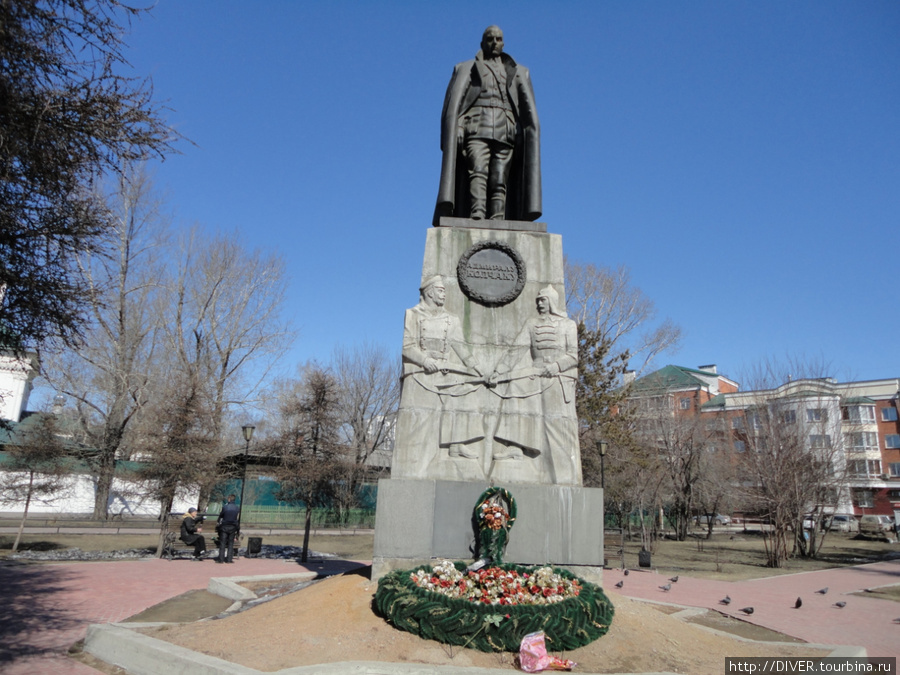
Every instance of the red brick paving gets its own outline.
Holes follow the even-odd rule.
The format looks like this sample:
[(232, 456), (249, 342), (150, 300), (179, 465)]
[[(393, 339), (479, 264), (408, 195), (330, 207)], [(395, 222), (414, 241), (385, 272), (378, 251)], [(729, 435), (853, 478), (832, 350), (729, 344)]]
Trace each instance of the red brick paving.
[(121, 621), (163, 601), (191, 590), (206, 588), (211, 577), (281, 574), (305, 571), (326, 571), (353, 564), (336, 561), (320, 565), (299, 566), (295, 561), (237, 558), (233, 565), (218, 565), (209, 559), (197, 564), (188, 560), (145, 559), (132, 561), (50, 564), (7, 564), (0, 566), (0, 588), (4, 596), (0, 611), (0, 671), (5, 675), (98, 675), (99, 671), (67, 658), (65, 654), (71, 645), (85, 637), (88, 625)]
[[(618, 569), (604, 571), (604, 586), (615, 604), (615, 595), (710, 609), (810, 642), (826, 644), (864, 646), (871, 657), (900, 657), (900, 623), (894, 622), (900, 615), (900, 603), (886, 600), (848, 594), (879, 586), (900, 584), (900, 560), (737, 582), (707, 580), (681, 575), (668, 592), (661, 589), (672, 575), (632, 570), (627, 577)], [(754, 613), (747, 617), (739, 609), (754, 606)], [(718, 602), (727, 595), (733, 600), (727, 607)], [(801, 609), (793, 609), (798, 596), (802, 599)], [(839, 600), (847, 603), (842, 610), (833, 605)], [(826, 586), (829, 591), (824, 595), (815, 592)], [(613, 586), (620, 581), (625, 582), (621, 590)]]

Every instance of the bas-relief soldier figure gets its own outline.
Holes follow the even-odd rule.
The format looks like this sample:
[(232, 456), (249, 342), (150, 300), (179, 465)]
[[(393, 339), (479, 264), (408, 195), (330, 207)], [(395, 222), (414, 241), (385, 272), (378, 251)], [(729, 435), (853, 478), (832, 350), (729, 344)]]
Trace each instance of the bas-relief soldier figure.
[(465, 461), (479, 458), (474, 448), (484, 439), (483, 412), (480, 408), (481, 366), (464, 340), (459, 319), (444, 308), (446, 288), (441, 277), (435, 276), (425, 280), (420, 289), (420, 302), (405, 313), (402, 357), (403, 367), (401, 397), (396, 437), (405, 441), (395, 449), (392, 473), (397, 477), (426, 477), (431, 463), (444, 448), (451, 459)]
[(502, 400), (498, 426), (494, 433), (493, 461), (532, 459), (536, 462), (538, 477), (543, 482), (566, 485), (578, 485), (582, 482), (575, 397), (578, 358), (577, 325), (559, 309), (559, 295), (553, 287), (547, 286), (540, 290), (536, 299), (537, 316), (528, 320), (516, 338), (512, 347), (489, 378), (491, 384), (497, 383), (494, 390)]
[(478, 219), (500, 219), (534, 221), (542, 215), (540, 156), (540, 129), (529, 71), (503, 52), (503, 32), (496, 26), (489, 26), (484, 33), (476, 59), (457, 64), (448, 87), (443, 108), (441, 129), (442, 169), (434, 222), (437, 227), (442, 216)]

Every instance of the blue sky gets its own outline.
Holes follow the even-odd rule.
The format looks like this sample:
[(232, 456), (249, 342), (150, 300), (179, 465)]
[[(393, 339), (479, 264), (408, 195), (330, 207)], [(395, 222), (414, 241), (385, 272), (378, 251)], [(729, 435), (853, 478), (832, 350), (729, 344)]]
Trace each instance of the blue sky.
[(765, 357), (806, 354), (826, 359), (840, 380), (899, 377), (900, 215), (900, 3), (889, 1), (495, 2), (348, 2), (159, 0), (149, 16), (133, 24), (128, 55), (136, 73), (152, 77), (157, 98), (169, 102), (168, 121), (193, 142), (158, 167), (155, 178), (178, 222), (240, 232), (248, 244), (284, 254), (291, 274), (287, 308), (301, 334), (283, 365), (286, 372), (310, 357), (327, 360), (335, 343), (374, 342), (399, 352), (404, 309), (415, 304), (427, 229), (430, 225), (440, 167), (439, 120), (444, 93), (454, 64), (475, 56), (484, 27), (497, 23), (505, 32), (506, 51), (531, 70), (542, 128), (544, 216), (549, 231), (562, 234), (565, 253), (580, 261), (631, 268), (633, 282), (686, 333), (680, 350), (657, 360), (691, 367), (711, 363), (734, 378)]

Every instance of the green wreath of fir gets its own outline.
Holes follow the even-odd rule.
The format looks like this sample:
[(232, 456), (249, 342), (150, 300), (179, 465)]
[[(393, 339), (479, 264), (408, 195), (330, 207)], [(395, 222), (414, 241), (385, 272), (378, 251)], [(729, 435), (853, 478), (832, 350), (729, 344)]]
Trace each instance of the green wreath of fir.
[[(553, 572), (569, 579), (577, 579), (581, 587), (580, 595), (552, 604), (532, 605), (491, 605), (447, 596), (418, 587), (411, 578), (412, 573), (421, 569), (431, 572), (433, 568), (426, 566), (413, 570), (396, 570), (381, 578), (373, 602), (377, 613), (396, 627), (424, 638), (485, 651), (518, 651), (523, 637), (531, 632), (544, 631), (552, 651), (569, 651), (588, 644), (607, 633), (613, 619), (614, 607), (601, 588), (562, 569), (553, 568)], [(537, 567), (501, 564), (500, 569), (531, 573)], [(455, 567), (460, 570), (465, 569), (465, 562), (454, 562)]]
[[(481, 558), (497, 563), (503, 563), (502, 559), (509, 537), (509, 532), (515, 522), (517, 514), (517, 503), (508, 490), (498, 487), (491, 486), (480, 495), (473, 512), (473, 521), (478, 537), (478, 554)], [(498, 518), (494, 521), (494, 513), (489, 510), (493, 506), (495, 510), (499, 509)]]

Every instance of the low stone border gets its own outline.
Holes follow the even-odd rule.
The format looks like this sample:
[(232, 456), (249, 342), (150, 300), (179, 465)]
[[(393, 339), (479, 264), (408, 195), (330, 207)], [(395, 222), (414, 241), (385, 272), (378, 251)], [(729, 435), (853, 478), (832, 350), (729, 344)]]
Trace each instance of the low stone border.
[[(84, 649), (100, 660), (120, 667), (135, 675), (157, 675), (162, 672), (189, 672), (193, 675), (508, 675), (510, 669), (489, 669), (447, 665), (412, 664), (350, 661), (290, 668), (266, 674), (261, 671), (236, 664), (143, 635), (120, 624), (89, 625)], [(853, 657), (866, 656), (866, 649), (859, 647), (834, 647), (809, 643), (810, 648), (831, 649), (830, 657)], [(129, 627), (149, 627), (160, 624), (128, 624)], [(649, 673), (643, 675), (676, 675), (667, 671), (663, 673)], [(697, 627), (720, 634), (726, 634), (701, 626)]]
[(321, 575), (315, 572), (304, 572), (302, 573), (293, 573), (266, 575), (230, 577), (225, 578), (215, 577), (210, 579), (207, 588), (209, 592), (227, 599), (242, 602), (258, 599), (257, 595), (248, 589), (240, 585), (241, 583), (291, 580), (299, 582), (310, 581)]

